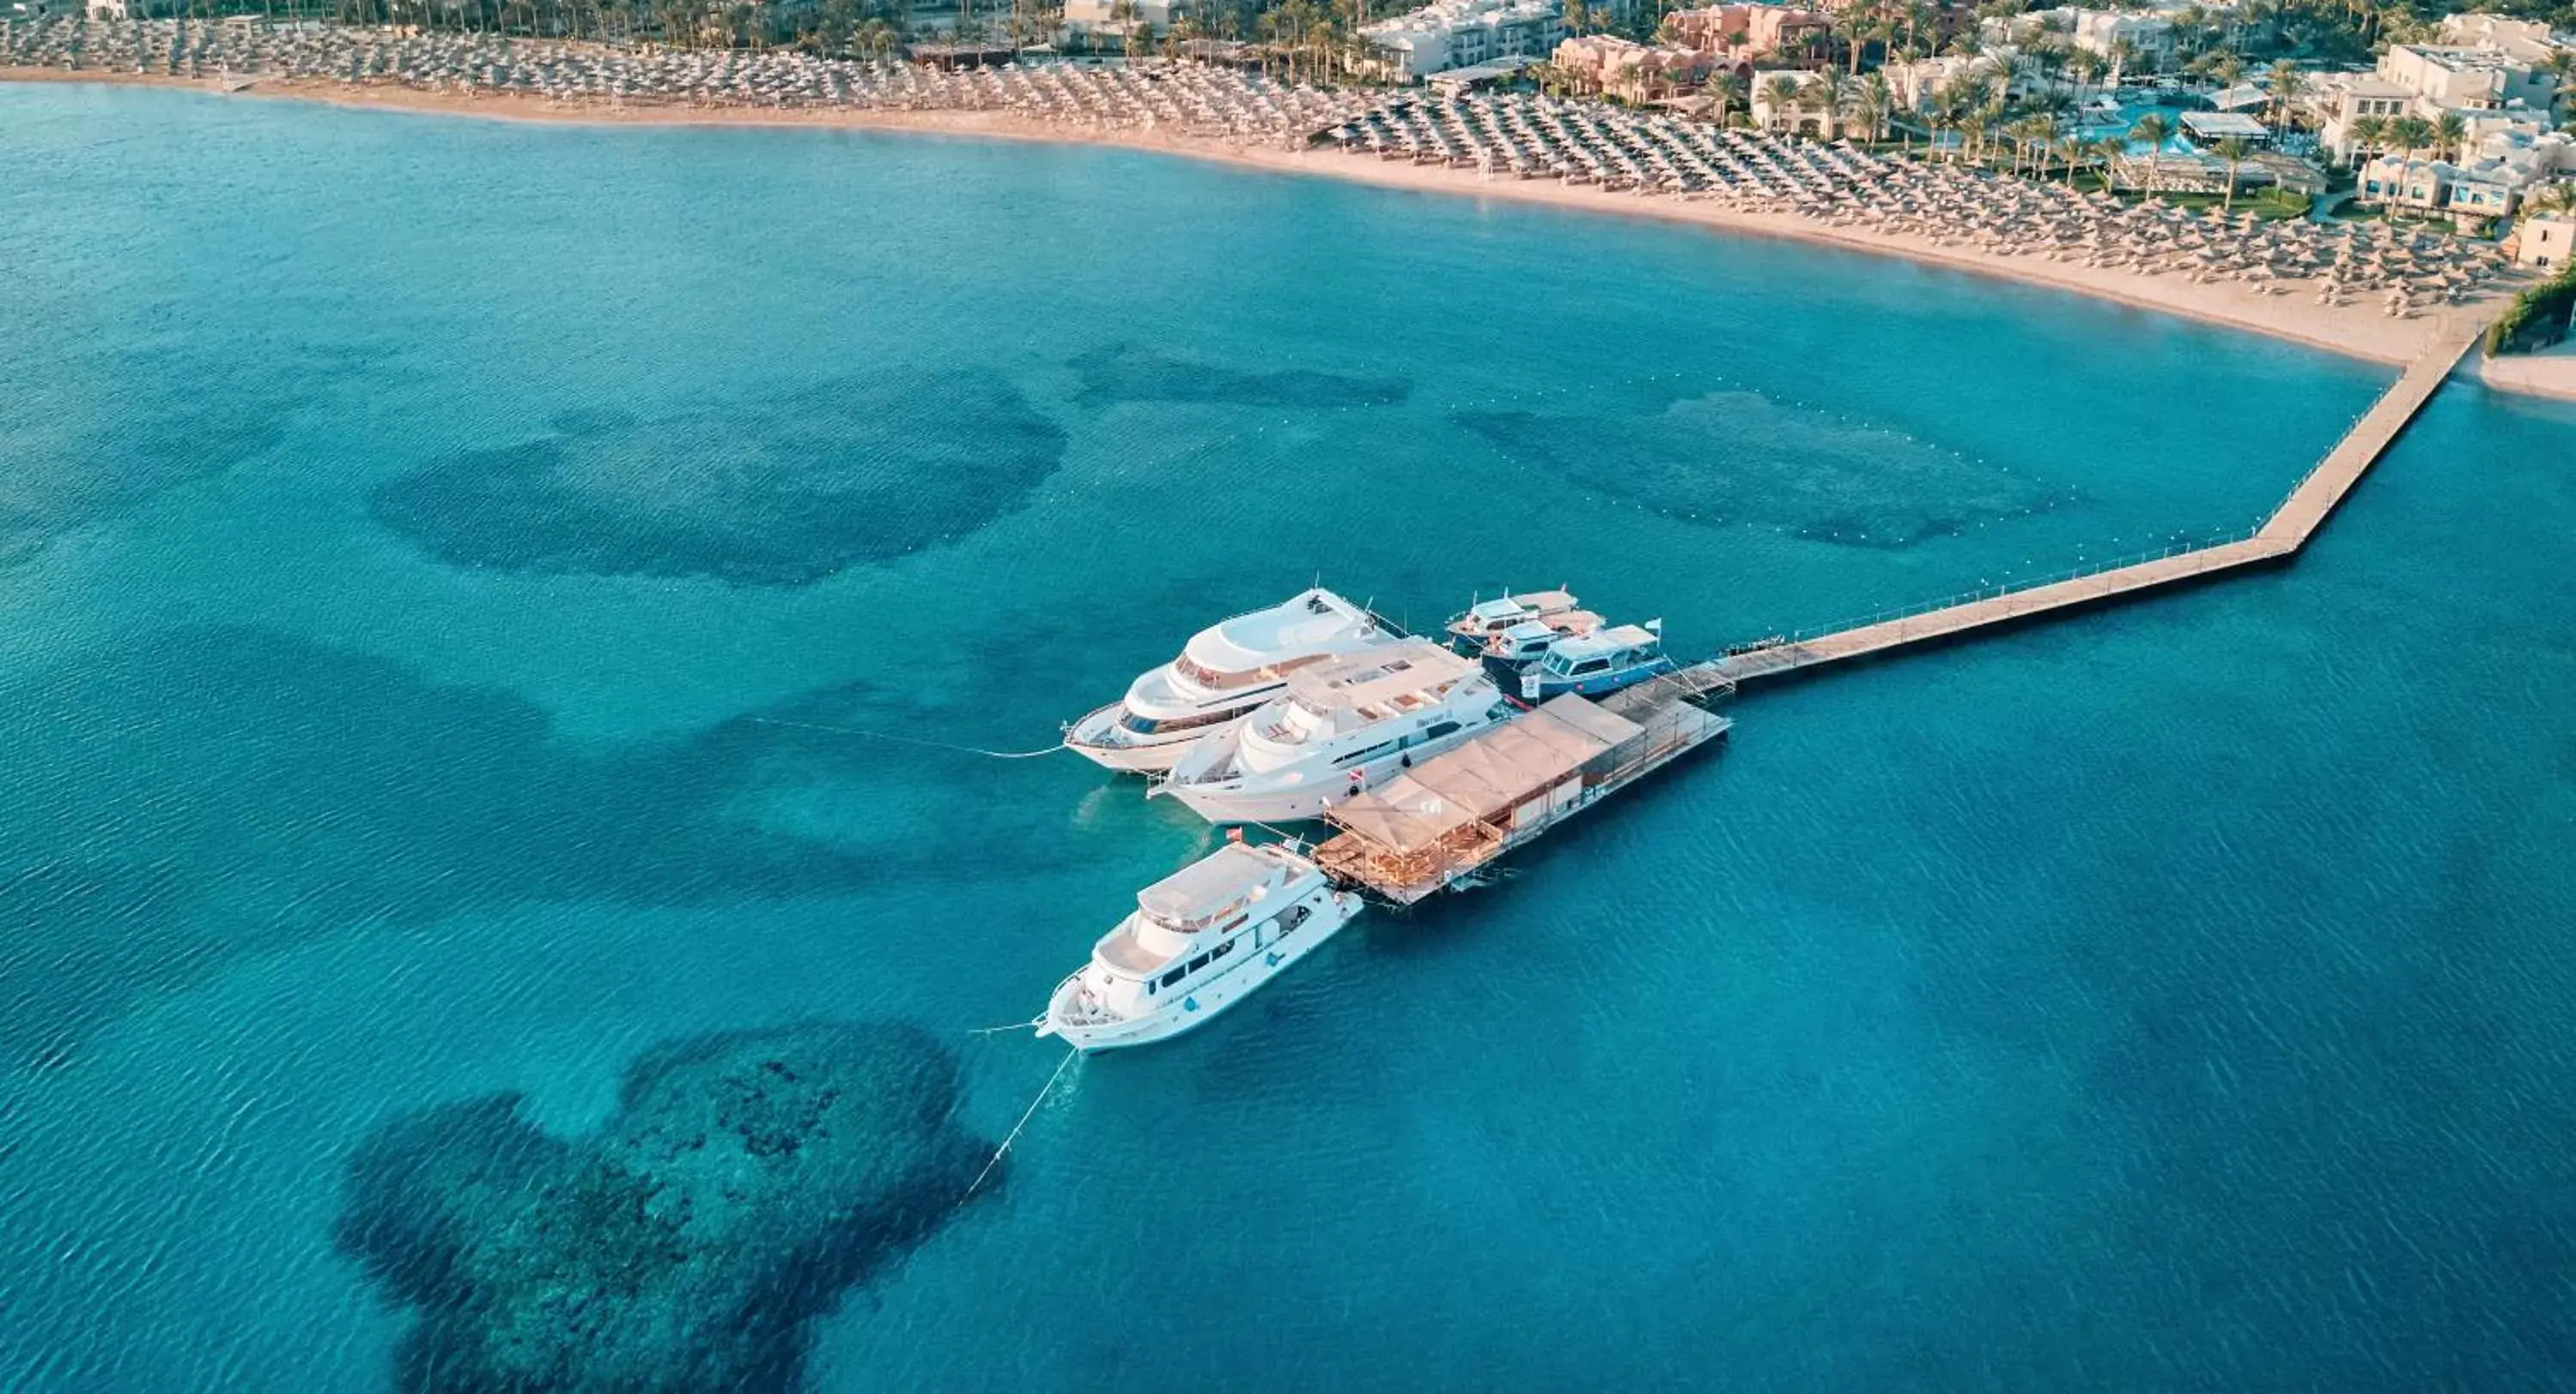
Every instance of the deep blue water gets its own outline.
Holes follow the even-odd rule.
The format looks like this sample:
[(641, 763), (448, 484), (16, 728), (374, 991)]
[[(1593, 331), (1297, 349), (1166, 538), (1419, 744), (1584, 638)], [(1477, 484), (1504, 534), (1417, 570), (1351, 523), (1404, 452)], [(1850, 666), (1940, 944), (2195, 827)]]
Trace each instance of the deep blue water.
[[(1324, 579), (1420, 623), (1499, 583), (1556, 584), (1700, 648), (2247, 524), (2263, 514), (2389, 375), (2290, 346), (1925, 268), (1652, 225), (1230, 172), (1124, 153), (803, 132), (538, 129), (142, 91), (0, 88), (0, 1120), (0, 1387), (46, 1390), (382, 1389), (421, 1313), (347, 1239), (368, 1188), (432, 1185), (383, 1161), (506, 1090), (539, 1150), (625, 1147), (664, 1068), (796, 1022), (910, 1022), (955, 1054), (960, 1129), (1000, 1137), (1058, 1062), (1051, 1047), (967, 1029), (1027, 1018), (1137, 889), (1209, 844), (1207, 829), (1068, 758), (998, 763), (772, 724), (801, 721), (1029, 748), (1213, 618)], [(1185, 1043), (1075, 1065), (985, 1194), (804, 1304), (838, 1309), (776, 1335), (788, 1381), (826, 1390), (1277, 1388), (2540, 1388), (2576, 1383), (2576, 943), (2576, 410), (2451, 388), (2295, 566), (1744, 696), (1733, 740), (1539, 848), (1499, 887), (1360, 928)], [(632, 1218), (565, 1223), (607, 1250)]]

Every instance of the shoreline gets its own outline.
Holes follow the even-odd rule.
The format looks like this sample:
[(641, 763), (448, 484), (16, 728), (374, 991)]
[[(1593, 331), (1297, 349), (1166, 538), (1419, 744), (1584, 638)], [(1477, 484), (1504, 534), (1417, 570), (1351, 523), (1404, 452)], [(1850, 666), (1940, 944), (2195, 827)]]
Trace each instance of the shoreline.
[[(2183, 279), (1944, 247), (1923, 236), (1834, 227), (1792, 214), (1755, 213), (1674, 197), (1615, 193), (1553, 181), (1495, 180), (1472, 171), (1382, 161), (1329, 149), (1290, 149), (1128, 128), (1066, 126), (997, 112), (819, 108), (763, 109), (651, 105), (623, 108), (563, 105), (520, 93), (441, 92), (398, 86), (255, 77), (229, 79), (0, 67), (0, 81), (151, 87), (345, 107), (551, 125), (844, 129), (1127, 149), (1280, 174), (1330, 179), (1400, 190), (1643, 218), (1912, 261), (1918, 264), (2003, 279), (2284, 340), (2350, 358), (2401, 368), (2422, 352), (2457, 314), (2486, 311), (2499, 296), (2493, 294), (2452, 310), (2395, 320), (2362, 304), (2327, 307), (2299, 294), (2252, 297), (2236, 282), (2193, 284)], [(2496, 391), (2576, 401), (2576, 359), (2551, 355), (2485, 364), (2467, 373)]]

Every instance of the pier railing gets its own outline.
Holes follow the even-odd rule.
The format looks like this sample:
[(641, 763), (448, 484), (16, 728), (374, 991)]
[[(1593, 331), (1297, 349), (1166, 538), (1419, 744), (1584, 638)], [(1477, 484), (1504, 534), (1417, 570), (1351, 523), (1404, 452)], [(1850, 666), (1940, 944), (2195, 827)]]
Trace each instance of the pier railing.
[(2017, 578), (1958, 591), (1937, 599), (1845, 617), (1839, 620), (1793, 629), (1770, 641), (1731, 649), (1730, 656), (1805, 643), (1831, 634), (1896, 622), (1967, 605), (1993, 601), (2122, 569), (2255, 540), (2264, 525), (2259, 523), (2245, 529), (2172, 543), (2161, 548), (2116, 556), (2033, 578)]

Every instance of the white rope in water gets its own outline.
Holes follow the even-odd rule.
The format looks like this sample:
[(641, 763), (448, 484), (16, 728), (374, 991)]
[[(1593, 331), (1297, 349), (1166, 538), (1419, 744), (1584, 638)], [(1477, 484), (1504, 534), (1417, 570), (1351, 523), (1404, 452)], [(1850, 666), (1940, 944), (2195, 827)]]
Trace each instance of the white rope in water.
[(1046, 1017), (1042, 1014), (1028, 1021), (981, 1028), (970, 1029), (966, 1034), (984, 1035), (1031, 1030), (1043, 1024)]
[(1077, 1049), (1068, 1048), (1064, 1058), (977, 1176), (953, 1208), (961, 1208), (980, 1187), (1010, 1148), (1051, 1091), (1063, 1073), (1081, 1054)]
[(1001, 759), (1029, 759), (1051, 754), (1066, 748), (1063, 742), (1039, 749), (1017, 752), (1005, 752), (899, 735), (829, 725), (754, 716), (744, 719), (760, 724), (851, 736)]

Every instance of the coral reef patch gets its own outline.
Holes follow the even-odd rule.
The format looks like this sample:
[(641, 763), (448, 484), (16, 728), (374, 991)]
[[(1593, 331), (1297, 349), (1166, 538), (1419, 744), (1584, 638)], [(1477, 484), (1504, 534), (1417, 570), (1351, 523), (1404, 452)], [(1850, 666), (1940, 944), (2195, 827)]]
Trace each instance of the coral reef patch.
[(1067, 435), (1009, 382), (989, 371), (894, 372), (844, 378), (772, 398), (641, 420), (598, 409), (558, 416), (553, 433), (454, 457), (379, 485), (371, 509), (380, 522), (451, 564), (548, 572), (711, 577), (746, 585), (795, 585), (824, 579), (854, 564), (892, 560), (971, 533), (1017, 508), (1063, 462)]
[(1301, 369), (1254, 371), (1176, 357), (1119, 344), (1084, 354), (1070, 361), (1084, 383), (1076, 399), (1087, 405), (1145, 401), (1244, 406), (1324, 409), (1398, 404), (1410, 397), (1413, 380), (1399, 376), (1356, 376)]
[(953, 1119), (960, 1088), (954, 1054), (917, 1027), (889, 1022), (811, 1024), (691, 1038), (653, 1050), (628, 1070), (615, 1112), (596, 1133), (564, 1140), (526, 1122), (513, 1095), (472, 1099), (393, 1119), (353, 1153), (334, 1239), (393, 1303), (418, 1314), (396, 1353), (395, 1386), (422, 1394), (546, 1394), (550, 1391), (778, 1391), (797, 1385), (811, 1320), (925, 1240), (952, 1213), (991, 1149)]
[(1521, 410), (1462, 412), (1451, 419), (1462, 428), (1487, 440), (1513, 460), (1549, 470), (1583, 487), (1673, 519), (1708, 526), (1748, 524), (1779, 528), (1805, 539), (1847, 546), (1893, 549), (1960, 532), (1977, 521), (2046, 511), (2079, 497), (2071, 491), (1905, 434), (1744, 391), (1723, 391), (1670, 403), (1661, 413), (1635, 417), (1535, 413)]

